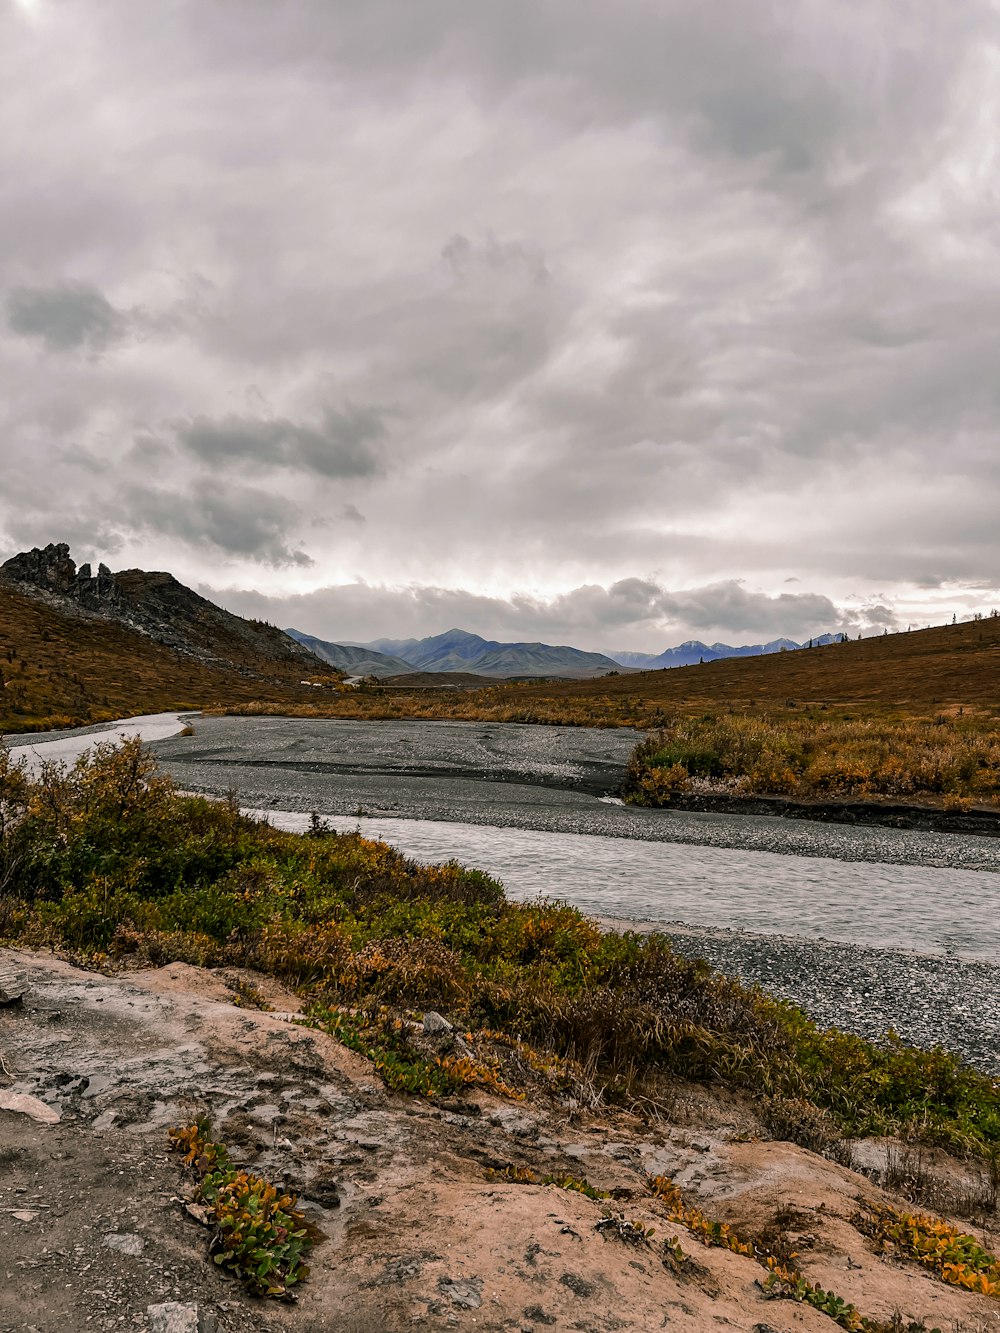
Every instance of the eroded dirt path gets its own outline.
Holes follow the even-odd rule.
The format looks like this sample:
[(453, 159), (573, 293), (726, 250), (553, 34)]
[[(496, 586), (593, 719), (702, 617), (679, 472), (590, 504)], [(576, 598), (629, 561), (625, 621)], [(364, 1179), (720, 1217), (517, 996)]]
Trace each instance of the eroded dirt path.
[[(27, 976), (22, 1005), (0, 1009), (0, 1053), (13, 1078), (0, 1077), (0, 1089), (34, 1097), (60, 1116), (56, 1124), (42, 1124), (22, 1112), (0, 1110), (0, 1330), (149, 1329), (148, 1306), (171, 1301), (196, 1304), (221, 1333), (430, 1329), (521, 1330), (746, 1330), (833, 1332), (833, 1320), (808, 1307), (764, 1300), (754, 1261), (700, 1246), (649, 1197), (641, 1183), (646, 1172), (672, 1175), (708, 1212), (758, 1230), (782, 1212), (800, 1241), (800, 1265), (807, 1276), (884, 1319), (897, 1310), (941, 1327), (1000, 1328), (1000, 1303), (958, 1293), (912, 1267), (877, 1260), (848, 1220), (858, 1194), (879, 1197), (867, 1179), (790, 1145), (757, 1141), (751, 1111), (692, 1089), (679, 1093), (674, 1123), (574, 1113), (569, 1108), (501, 1102), (486, 1096), (444, 1106), (388, 1095), (365, 1061), (326, 1036), (293, 1025), (294, 997), (257, 978), (277, 1012), (238, 1009), (225, 974), (180, 965), (110, 977), (82, 971), (52, 956), (0, 951)], [(206, 1231), (183, 1210), (188, 1188), (177, 1158), (167, 1152), (166, 1129), (206, 1111), (236, 1157), (299, 1191), (310, 1218), (327, 1234), (296, 1306), (254, 1301), (206, 1260)], [(511, 1164), (580, 1177), (622, 1196), (609, 1206), (656, 1232), (650, 1245), (631, 1246), (596, 1227), (608, 1205), (565, 1190), (492, 1181), (485, 1170)], [(663, 1262), (662, 1241), (675, 1233), (695, 1261), (678, 1272)]]

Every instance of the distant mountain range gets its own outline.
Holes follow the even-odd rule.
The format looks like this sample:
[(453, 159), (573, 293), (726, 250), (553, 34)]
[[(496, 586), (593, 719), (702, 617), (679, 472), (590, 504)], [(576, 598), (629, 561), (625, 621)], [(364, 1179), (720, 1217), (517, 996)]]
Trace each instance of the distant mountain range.
[(294, 629), (287, 629), (287, 634), (316, 653), (327, 663), (352, 674), (386, 678), (412, 672), (444, 673), (460, 672), (500, 679), (563, 678), (585, 679), (620, 671), (620, 664), (604, 654), (587, 652), (568, 646), (555, 646), (536, 642), (507, 643), (487, 640), (456, 628), (429, 638), (400, 640), (380, 639), (368, 644), (340, 644), (315, 638)]
[(723, 658), (759, 656), (786, 651), (797, 650), (807, 646), (819, 647), (839, 641), (840, 635), (828, 633), (814, 638), (806, 643), (798, 643), (786, 638), (781, 638), (761, 644), (733, 646), (719, 642), (709, 645), (697, 640), (690, 640), (656, 655), (631, 652), (614, 652), (609, 655), (621, 665), (642, 670), (651, 670), (692, 665)]
[(399, 657), (388, 655), (366, 647), (329, 642), (291, 628), (284, 631), (287, 635), (328, 664), (352, 677), (376, 677), (381, 678), (414, 672), (413, 665)]
[[(380, 639), (364, 644), (330, 642), (291, 628), (285, 632), (330, 665), (351, 675), (388, 678), (414, 672), (443, 673), (466, 673), (493, 678), (558, 678), (585, 679), (622, 671), (654, 670), (691, 665), (729, 657), (748, 657), (795, 650), (807, 646), (783, 637), (763, 644), (736, 646), (689, 641), (656, 655), (628, 652), (605, 654), (588, 652), (569, 646), (538, 643), (511, 643), (492, 641), (456, 628), (424, 639)], [(810, 641), (813, 647), (835, 642), (840, 636), (825, 634)]]

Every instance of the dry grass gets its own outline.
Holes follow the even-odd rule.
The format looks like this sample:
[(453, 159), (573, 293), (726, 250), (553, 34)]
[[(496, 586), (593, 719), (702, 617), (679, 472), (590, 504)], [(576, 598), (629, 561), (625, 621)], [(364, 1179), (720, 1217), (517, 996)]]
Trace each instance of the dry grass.
[(709, 712), (696, 717), (680, 714), (638, 746), (629, 765), (627, 791), (638, 804), (665, 805), (677, 794), (690, 791), (733, 796), (776, 794), (804, 800), (839, 798), (903, 800), (932, 800), (948, 809), (963, 810), (1000, 801), (1000, 728), (991, 716), (964, 714), (920, 718), (879, 715), (859, 716), (839, 708)]
[[(223, 707), (247, 703), (264, 694), (275, 704), (293, 709), (316, 693), (301, 685), (302, 664), (267, 661), (241, 650), (237, 640), (231, 646), (231, 664), (208, 665), (180, 654), (128, 628), (103, 620), (67, 616), (44, 603), (0, 584), (0, 732), (23, 732), (104, 721), (131, 714), (216, 705)], [(315, 677), (333, 679), (333, 674), (317, 658)]]

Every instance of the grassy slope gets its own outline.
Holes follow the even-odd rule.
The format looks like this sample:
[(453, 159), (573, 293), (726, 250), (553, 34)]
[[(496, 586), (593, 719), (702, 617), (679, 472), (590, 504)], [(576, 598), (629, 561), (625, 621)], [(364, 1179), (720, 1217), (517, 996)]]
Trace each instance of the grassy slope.
[[(125, 715), (172, 708), (239, 704), (263, 697), (292, 706), (310, 699), (316, 692), (299, 685), (304, 673), (299, 663), (270, 662), (244, 650), (236, 639), (231, 646), (232, 667), (209, 666), (181, 655), (128, 628), (107, 621), (67, 617), (45, 603), (0, 585), (0, 731), (11, 732), (105, 720)], [(335, 680), (335, 674), (317, 659), (311, 678)]]
[(721, 659), (706, 664), (588, 680), (499, 685), (477, 691), (407, 691), (403, 680), (395, 687), (311, 700), (305, 711), (314, 716), (419, 717), (609, 726), (632, 725), (657, 728), (670, 720), (677, 711), (764, 706), (770, 709), (811, 704), (847, 707), (860, 714), (899, 713), (928, 716), (959, 707), (991, 713), (1000, 703), (1000, 618), (752, 658)]
[(562, 683), (525, 689), (520, 697), (583, 702), (597, 694), (616, 702), (637, 695), (644, 701), (674, 706), (697, 703), (724, 704), (807, 702), (850, 703), (923, 709), (945, 704), (990, 705), (1000, 702), (1000, 618), (996, 618), (753, 658), (722, 659), (705, 664), (580, 683)]

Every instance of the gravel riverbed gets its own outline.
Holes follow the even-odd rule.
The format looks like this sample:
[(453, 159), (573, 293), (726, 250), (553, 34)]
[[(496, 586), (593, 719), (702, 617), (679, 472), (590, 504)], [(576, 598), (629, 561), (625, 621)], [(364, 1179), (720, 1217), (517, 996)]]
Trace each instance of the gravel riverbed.
[[(1000, 839), (887, 828), (859, 828), (766, 816), (737, 816), (630, 809), (599, 798), (615, 789), (637, 734), (620, 731), (462, 723), (317, 721), (235, 718), (196, 718), (193, 735), (158, 740), (154, 746), (163, 767), (184, 787), (221, 795), (236, 793), (243, 805), (337, 816), (372, 815), (391, 820), (449, 821), (474, 826), (602, 836), (645, 843), (668, 843), (772, 853), (785, 857), (941, 869), (940, 899), (946, 917), (955, 886), (948, 870), (1000, 872)], [(916, 952), (786, 933), (710, 928), (684, 921), (637, 922), (636, 929), (663, 929), (685, 955), (705, 958), (722, 971), (798, 1004), (815, 1019), (878, 1040), (891, 1028), (906, 1041), (921, 1046), (943, 1045), (985, 1070), (1000, 1073), (1000, 971), (995, 957), (962, 957), (960, 951)], [(551, 895), (572, 898), (572, 879), (564, 872), (552, 874)], [(608, 924), (621, 929), (629, 912), (624, 901)], [(29, 738), (34, 745), (66, 740), (64, 734)]]
[(835, 1026), (878, 1041), (891, 1029), (907, 1043), (922, 1047), (943, 1046), (983, 1070), (1000, 1075), (1000, 972), (994, 964), (951, 957), (867, 948), (856, 945), (732, 931), (702, 931), (680, 925), (654, 926), (668, 934), (684, 957), (704, 958), (720, 971), (798, 1005), (821, 1026)]

